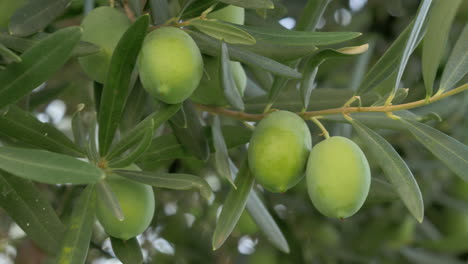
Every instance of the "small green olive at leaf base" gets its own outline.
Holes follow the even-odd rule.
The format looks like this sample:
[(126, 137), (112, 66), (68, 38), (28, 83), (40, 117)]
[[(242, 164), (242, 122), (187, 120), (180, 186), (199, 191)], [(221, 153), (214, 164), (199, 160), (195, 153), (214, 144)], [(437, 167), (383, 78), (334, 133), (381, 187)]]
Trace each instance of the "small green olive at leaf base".
[(245, 16), (245, 12), (244, 8), (239, 7), (231, 5), (228, 6), (208, 14), (206, 18), (212, 19), (216, 19), (224, 21), (231, 23), (243, 25), (244, 24)]
[(121, 12), (114, 8), (108, 7), (100, 7), (89, 12), (82, 22), (81, 26), (83, 29), (82, 41), (89, 42), (96, 45), (101, 48), (101, 51), (97, 53), (79, 58), (79, 63), (87, 75), (93, 80), (101, 83), (105, 82), (112, 54), (120, 39), (131, 24), (130, 20)]
[(344, 137), (335, 136), (327, 139), (316, 145), (312, 150), (308, 161), (306, 174), (308, 191), (311, 200), (316, 209), (327, 217), (343, 219), (354, 215), (362, 206), (366, 199), (369, 192), (371, 179), (369, 164), (362, 150), (352, 141)]
[(163, 27), (153, 31), (146, 36), (139, 56), (138, 67), (141, 82), (145, 90), (156, 99), (169, 104), (174, 104), (182, 102), (191, 95), (198, 85), (202, 77), (203, 71), (203, 60), (199, 49), (193, 40), (187, 33), (180, 29), (173, 27)]
[(155, 211), (155, 202), (153, 190), (151, 186), (129, 180), (120, 176), (110, 174), (106, 180), (112, 191), (114, 193), (118, 200), (124, 216), (124, 220), (120, 221), (116, 218), (111, 209), (106, 206), (106, 203), (98, 199), (97, 202), (97, 217), (104, 229), (106, 233), (113, 237), (127, 240), (140, 234), (147, 229), (151, 222)]
[(251, 138), (248, 153), (248, 160), (251, 171), (255, 177), (256, 181), (269, 191), (276, 192), (284, 192), (299, 182), (304, 175), (307, 159), (311, 150), (312, 141), (309, 130), (304, 120), (294, 113), (286, 111), (277, 111), (270, 114), (258, 124)]
[[(197, 103), (209, 105), (224, 106), (229, 105), (225, 98), (224, 93), (221, 82), (219, 76), (219, 70), (220, 68), (218, 60), (216, 57), (204, 56), (205, 73), (202, 78), (199, 85), (190, 98), (193, 101)], [(234, 61), (230, 61), (231, 72), (237, 89), (242, 97), (246, 87), (247, 81), (247, 77), (245, 72), (242, 66), (239, 62)]]

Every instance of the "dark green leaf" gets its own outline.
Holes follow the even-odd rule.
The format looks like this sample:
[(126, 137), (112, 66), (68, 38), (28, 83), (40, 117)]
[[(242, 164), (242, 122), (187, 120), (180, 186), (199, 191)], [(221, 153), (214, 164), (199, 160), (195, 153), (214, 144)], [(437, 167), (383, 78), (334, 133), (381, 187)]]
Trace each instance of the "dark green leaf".
[[(227, 45), (228, 47), (231, 60), (238, 61), (252, 66), (253, 67), (257, 67), (275, 74), (283, 76), (290, 78), (301, 78), (301, 74), (295, 70), (285, 65), (273, 60), (242, 49), (231, 45)], [(189, 33), (195, 41), (202, 52), (212, 56), (218, 56), (220, 50), (219, 41), (213, 38), (201, 33), (190, 31)]]
[(187, 128), (187, 117), (184, 110), (183, 104), (181, 104), (179, 110), (170, 118), (170, 122), (174, 125), (180, 128)]
[(260, 40), (257, 40), (254, 45), (231, 45), (231, 46), (263, 56), (275, 60), (283, 62), (301, 58), (310, 55), (317, 50), (317, 47), (311, 45), (293, 46), (287, 45), (275, 44)]
[(227, 179), (232, 185), (235, 189), (234, 181), (233, 179), (229, 162), (229, 156), (226, 144), (221, 130), (221, 126), (220, 121), (218, 116), (214, 116), (213, 123), (211, 127), (211, 130), (213, 138), (213, 144), (215, 152), (215, 166), (218, 174)]
[(11, 34), (21, 36), (27, 36), (42, 30), (51, 22), (65, 11), (66, 7), (70, 4), (72, 0), (35, 0), (33, 1), (29, 1), (14, 13), (10, 20), (9, 26), (9, 30)]
[(175, 105), (167, 105), (163, 106), (156, 112), (148, 116), (131, 130), (123, 136), (121, 140), (116, 144), (112, 147), (109, 153), (106, 158), (109, 160), (119, 156), (136, 144), (138, 142), (140, 142), (142, 136), (147, 132), (147, 128), (153, 123), (153, 131), (160, 126), (177, 112), (180, 108), (180, 103)]
[(196, 176), (188, 174), (167, 173), (147, 172), (138, 171), (122, 170), (114, 170), (119, 175), (135, 181), (141, 182), (155, 187), (171, 189), (178, 190), (189, 190), (194, 188), (199, 189), (201, 195), (206, 199), (210, 199), (212, 193), (211, 188), (208, 184), (203, 178)]
[(288, 243), (286, 239), (273, 218), (253, 188), (248, 196), (246, 208), (253, 219), (259, 228), (268, 240), (278, 249), (285, 253), (289, 253), (290, 249)]
[(0, 108), (13, 103), (31, 91), (45, 81), (63, 65), (68, 59), (73, 48), (78, 42), (81, 36), (81, 29), (77, 27), (68, 27), (50, 35), (41, 41), (21, 55), (22, 62), (8, 65), (6, 69), (0, 72)]
[(0, 42), (0, 55), (4, 57), (4, 58), (12, 61), (13, 62), (19, 63), (22, 61), (21, 58)]
[(423, 29), (423, 25), (426, 19), (427, 14), (430, 6), (431, 6), (432, 0), (423, 0), (420, 5), (418, 12), (414, 21), (414, 24), (408, 37), (408, 39), (405, 44), (402, 56), (398, 63), (398, 69), (396, 79), (394, 83), (392, 92), (391, 97), (395, 94), (398, 88), (405, 69), (410, 56), (418, 44), (419, 42), (418, 38), (419, 38), (421, 30), (425, 31)]
[(166, 134), (153, 139), (150, 147), (140, 160), (142, 163), (148, 162), (148, 163), (161, 161), (164, 160), (170, 160), (174, 159), (191, 157), (184, 149), (177, 139), (173, 134)]
[(181, 128), (177, 126), (171, 121), (172, 128), (176, 136), (179, 141), (184, 147), (187, 152), (193, 155), (197, 158), (203, 161), (208, 160), (209, 156), (209, 147), (208, 142), (203, 130), (202, 124), (197, 112), (192, 103), (185, 101), (183, 106), (184, 110), (187, 120), (187, 128)]
[(56, 87), (49, 88), (48, 89), (47, 84), (45, 89), (35, 92), (29, 94), (29, 105), (30, 109), (34, 109), (43, 104), (46, 104), (57, 98), (60, 94), (66, 90), (77, 87), (73, 84), (67, 82), (56, 86)]
[[(138, 17), (142, 15), (143, 8), (144, 8), (143, 4), (147, 2), (145, 1), (147, 0), (128, 0), (128, 2), (132, 10), (135, 14)], [(144, 1), (144, 3), (142, 2)]]
[(135, 144), (135, 146), (127, 153), (121, 157), (115, 159), (109, 160), (109, 166), (115, 168), (122, 168), (130, 165), (133, 163), (147, 151), (150, 146), (152, 139), (154, 131), (154, 121), (151, 119), (147, 126), (142, 129), (144, 132)]
[(143, 257), (140, 246), (136, 238), (132, 238), (128, 240), (122, 240), (117, 238), (111, 237), (111, 243), (113, 251), (119, 260), (124, 264), (139, 264), (143, 263)]
[(92, 233), (95, 216), (95, 194), (93, 185), (89, 185), (82, 193), (74, 207), (69, 226), (64, 239), (62, 242), (62, 247), (56, 259), (55, 263), (60, 264), (66, 263), (69, 264), (80, 264), (85, 263), (88, 251)]
[(250, 172), (247, 160), (244, 160), (243, 164), (242, 164), (235, 181), (237, 189), (231, 188), (223, 204), (223, 207), (216, 225), (212, 240), (212, 244), (213, 250), (216, 250), (222, 246), (235, 227), (241, 215), (245, 208), (250, 191), (251, 192), (254, 182), (254, 176)]
[(168, 20), (170, 19), (170, 12), (167, 0), (150, 0), (150, 4), (153, 23), (157, 25), (159, 25), (163, 24)]
[(301, 96), (303, 104), (304, 109), (308, 108), (311, 93), (314, 87), (315, 76), (321, 63), (330, 58), (334, 58), (347, 57), (360, 54), (366, 52), (369, 46), (368, 43), (360, 46), (348, 47), (335, 50), (333, 49), (326, 49), (321, 51), (316, 54), (308, 61), (303, 74), (303, 78), (301, 82), (300, 88)]
[(219, 63), (220, 67), (219, 74), (219, 79), (223, 88), (225, 98), (230, 104), (232, 106), (236, 109), (242, 111), (244, 110), (244, 105), (241, 94), (236, 86), (232, 72), (229, 57), (227, 46), (224, 42), (221, 42), (221, 50), (219, 58)]
[(362, 33), (352, 32), (320, 32), (300, 31), (296, 31), (284, 29), (276, 29), (232, 24), (252, 35), (255, 39), (276, 44), (280, 44), (293, 46), (295, 45), (302, 46), (306, 45), (319, 46), (335, 44), (350, 40), (360, 36)]
[(221, 2), (226, 4), (238, 6), (246, 8), (255, 9), (273, 9), (274, 5), (272, 1), (270, 0), (218, 0)]
[(120, 40), (112, 55), (111, 61), (101, 100), (99, 115), (99, 151), (102, 156), (106, 155), (113, 141), (115, 133), (120, 121), (125, 105), (126, 100), (131, 88), (130, 83), (133, 70), (149, 24), (149, 15), (144, 15), (137, 20), (133, 25), (129, 27)]
[(56, 253), (59, 248), (65, 228), (52, 207), (31, 181), (17, 177), (4, 172), (0, 172), (0, 205), (5, 211), (38, 246), (50, 253)]
[(78, 104), (76, 112), (72, 115), (71, 125), (75, 143), (76, 143), (80, 148), (85, 149), (87, 142), (86, 134), (87, 130), (87, 129), (82, 116), (82, 111), (86, 105), (82, 104)]
[(35, 147), (45, 149), (51, 151), (74, 156), (83, 157), (85, 153), (65, 135), (51, 124), (40, 122), (38, 119), (28, 112), (22, 110), (18, 107), (12, 105), (2, 112), (0, 110), (0, 135), (4, 135)]
[(467, 146), (451, 137), (427, 125), (414, 121), (401, 119), (407, 128), (418, 141), (422, 144), (438, 158), (448, 166), (453, 172), (464, 180), (468, 182), (468, 146)]
[(92, 165), (83, 161), (64, 155), (41, 150), (6, 147), (0, 147), (0, 169), (4, 170), (17, 176), (41, 182), (52, 184), (63, 184), (67, 183), (78, 184), (84, 184), (95, 183), (104, 177), (104, 172)]
[(413, 216), (420, 222), (422, 222), (424, 215), (424, 206), (420, 189), (413, 175), (404, 161), (387, 141), (377, 133), (363, 125), (358, 121), (354, 120), (351, 123), (368, 148), (370, 152), (384, 172), (389, 181), (391, 182), (398, 193), (401, 199)]
[(134, 128), (142, 119), (144, 115), (150, 108), (151, 103), (151, 99), (148, 94), (143, 88), (141, 82), (137, 82), (131, 92), (127, 99), (127, 100), (120, 125), (120, 130), (122, 133), (126, 133)]
[(309, 0), (305, 6), (295, 28), (296, 30), (303, 31), (315, 31), (316, 27), (326, 8), (331, 1), (332, 0)]
[(190, 22), (190, 24), (202, 32), (214, 38), (233, 44), (239, 44), (250, 45), (255, 44), (256, 40), (250, 34), (239, 28), (232, 25), (215, 20), (196, 19)]
[(125, 219), (125, 215), (124, 215), (118, 199), (107, 182), (105, 181), (100, 181), (97, 185), (97, 199), (105, 205), (105, 207), (110, 208), (113, 214), (119, 221), (123, 221)]
[(427, 32), (424, 38), (422, 56), (422, 71), (424, 79), (424, 83), (426, 88), (426, 97), (432, 96), (433, 90), (433, 86), (439, 64), (445, 52), (445, 49), (452, 22), (456, 14), (457, 9), (461, 2), (461, 0), (436, 0), (428, 16), (428, 25)]
[(449, 90), (453, 88), (456, 84), (459, 81), (467, 74), (468, 70), (468, 25), (465, 26), (452, 51), (445, 67), (444, 71), (442, 75), (440, 87), (439, 91), (441, 92)]

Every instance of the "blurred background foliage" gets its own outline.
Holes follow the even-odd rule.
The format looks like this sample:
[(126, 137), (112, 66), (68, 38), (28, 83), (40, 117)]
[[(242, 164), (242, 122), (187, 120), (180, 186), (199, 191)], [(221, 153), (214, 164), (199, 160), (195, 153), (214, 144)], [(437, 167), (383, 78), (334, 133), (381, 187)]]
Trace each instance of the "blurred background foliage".
[[(141, 161), (140, 166), (147, 170), (166, 170), (172, 172), (187, 172), (202, 176), (208, 181), (215, 193), (214, 198), (207, 203), (196, 191), (174, 191), (155, 189), (156, 213), (150, 228), (138, 238), (148, 263), (248, 263), (252, 264), (299, 263), (465, 263), (468, 259), (468, 184), (460, 181), (439, 161), (407, 134), (383, 129), (378, 131), (391, 143), (408, 164), (417, 179), (424, 197), (426, 216), (422, 224), (417, 223), (388, 184), (384, 181), (381, 170), (374, 166), (372, 173), (374, 179), (369, 197), (364, 207), (354, 216), (343, 221), (325, 218), (314, 209), (308, 197), (304, 180), (286, 193), (278, 194), (263, 192), (264, 201), (288, 240), (291, 251), (288, 255), (275, 249), (261, 233), (248, 214), (244, 212), (235, 230), (223, 247), (216, 251), (211, 249), (211, 239), (217, 215), (230, 187), (229, 183), (217, 176), (211, 159), (207, 164), (194, 158), (174, 142), (173, 159), (157, 159), (158, 153)], [(374, 64), (413, 18), (420, 2), (416, 0), (332, 0), (319, 24), (317, 31), (354, 31), (364, 33), (361, 37), (345, 44), (349, 46), (370, 43), (369, 52), (351, 59), (330, 59), (322, 65), (316, 77), (317, 89), (355, 89), (363, 76), (362, 69)], [(70, 119), (78, 104), (84, 103), (89, 111), (93, 106), (93, 83), (83, 73), (76, 60), (70, 60), (66, 66), (31, 96), (31, 109), (39, 120), (52, 123), (70, 135)], [(417, 114), (428, 117), (430, 125), (468, 145), (468, 94), (464, 93), (415, 110)], [(37, 263), (42, 254), (0, 208), (0, 263), (11, 263), (16, 255), (16, 263)], [(262, 25), (271, 20), (278, 22), (276, 26), (293, 27), (308, 1), (302, 0), (276, 0), (276, 9), (263, 12), (247, 10), (245, 24)], [(37, 184), (65, 222), (70, 214), (80, 187)], [(421, 73), (421, 48), (419, 47), (411, 58), (404, 76), (403, 87), (411, 88), (404, 103), (424, 98), (425, 91)], [(97, 224), (88, 258), (90, 263), (119, 263), (112, 255), (110, 242)], [(79, 24), (86, 9), (92, 1), (74, 0), (66, 12), (44, 31), (52, 31), (66, 26)], [(468, 18), (468, 2), (463, 0), (450, 33), (447, 47), (452, 47)], [(331, 134), (350, 137), (359, 144), (359, 138), (354, 136), (348, 124), (325, 122)], [(248, 135), (234, 133), (225, 139), (238, 145), (248, 142)], [(244, 146), (230, 149), (231, 157), (236, 160), (245, 153)], [(296, 87), (298, 81), (290, 81), (281, 98), (287, 98)], [(265, 92), (251, 87), (246, 90), (247, 100)], [(310, 124), (314, 145), (321, 140), (318, 129)], [(171, 0), (169, 4), (174, 13), (183, 1)], [(237, 121), (223, 119), (223, 125), (240, 125)], [(173, 138), (169, 135), (154, 144), (170, 142)], [(108, 1), (98, 0), (95, 5), (107, 5)], [(160, 135), (166, 134), (168, 127), (159, 129)], [(450, 48), (441, 64), (441, 70), (448, 56)], [(256, 76), (247, 67), (249, 76)], [(371, 165), (376, 163), (367, 155)]]

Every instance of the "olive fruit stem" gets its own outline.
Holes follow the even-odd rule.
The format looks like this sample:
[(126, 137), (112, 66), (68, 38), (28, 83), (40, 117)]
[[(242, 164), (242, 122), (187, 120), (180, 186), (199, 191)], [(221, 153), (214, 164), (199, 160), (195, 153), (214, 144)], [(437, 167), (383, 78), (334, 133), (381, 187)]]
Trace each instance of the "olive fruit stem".
[[(391, 112), (410, 109), (433, 103), (447, 97), (452, 96), (458, 93), (468, 90), (468, 82), (447, 92), (441, 93), (437, 93), (428, 99), (425, 98), (420, 100), (408, 103), (395, 105), (374, 106), (366, 107), (342, 107), (323, 110), (303, 112), (296, 113), (304, 119), (310, 119), (310, 117), (324, 116), (326, 115), (343, 114), (347, 115), (351, 113), (366, 112)], [(227, 109), (222, 107), (218, 107), (196, 104), (196, 107), (203, 111), (215, 114), (218, 114), (234, 118), (235, 119), (247, 121), (258, 121), (264, 118), (269, 113), (254, 114)]]
[(330, 137), (329, 133), (322, 123), (318, 120), (319, 119), (315, 117), (311, 117), (310, 120), (316, 124), (320, 129), (322, 131), (322, 135), (327, 139)]

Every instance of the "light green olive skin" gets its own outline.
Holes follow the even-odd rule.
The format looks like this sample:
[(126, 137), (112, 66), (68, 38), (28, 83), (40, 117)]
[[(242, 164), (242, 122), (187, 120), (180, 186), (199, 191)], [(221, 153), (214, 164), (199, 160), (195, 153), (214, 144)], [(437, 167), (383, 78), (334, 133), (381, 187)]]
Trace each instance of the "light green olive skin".
[(297, 115), (287, 111), (277, 111), (270, 114), (257, 125), (251, 138), (248, 153), (248, 160), (250, 169), (258, 183), (271, 192), (284, 192), (299, 182), (304, 175), (307, 159), (311, 150), (312, 141), (309, 130), (304, 120)]
[(115, 175), (110, 175), (106, 180), (119, 202), (124, 216), (124, 220), (120, 221), (116, 218), (110, 208), (109, 209), (103, 201), (97, 200), (97, 217), (104, 228), (105, 232), (111, 236), (125, 240), (127, 240), (140, 234), (147, 229), (153, 217), (155, 210), (155, 203), (153, 190), (151, 186), (128, 180), (122, 177)]
[(181, 29), (170, 27), (163, 27), (155, 30), (146, 36), (139, 57), (138, 66), (141, 81), (145, 90), (156, 99), (169, 104), (174, 104), (182, 102), (190, 96), (199, 84), (203, 73), (203, 60), (199, 49), (191, 37)]
[(224, 21), (231, 23), (243, 25), (244, 24), (245, 16), (245, 12), (244, 8), (239, 7), (231, 5), (228, 6), (208, 14), (207, 17), (208, 18), (212, 19), (216, 19)]
[[(228, 103), (224, 95), (219, 76), (219, 65), (218, 58), (208, 56), (204, 56), (204, 62), (205, 70), (206, 74), (204, 74), (197, 88), (192, 95), (190, 99), (197, 103), (209, 105), (223, 106), (228, 105)], [(236, 87), (242, 97), (246, 87), (247, 81), (247, 77), (245, 72), (242, 66), (239, 62), (234, 61), (230, 61), (231, 71)]]
[(98, 46), (102, 49), (100, 52), (88, 56), (80, 57), (79, 62), (85, 73), (93, 80), (101, 83), (105, 82), (112, 54), (120, 39), (131, 24), (130, 20), (122, 12), (110, 7), (100, 7), (91, 11), (83, 20), (81, 26), (83, 29), (82, 41), (89, 42)]
[(310, 198), (316, 209), (326, 216), (333, 218), (346, 218), (352, 216), (361, 208), (367, 197), (370, 187), (371, 178), (369, 164), (362, 150), (352, 141), (344, 137), (335, 136), (325, 140), (316, 145), (312, 150), (308, 161), (306, 174), (308, 191)]
[(25, 0), (0, 0), (0, 29), (5, 28), (8, 26), (9, 21), (11, 17), (17, 9), (18, 9), (27, 1)]

